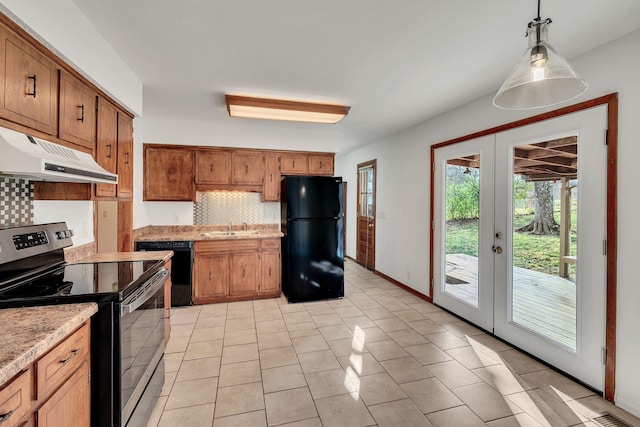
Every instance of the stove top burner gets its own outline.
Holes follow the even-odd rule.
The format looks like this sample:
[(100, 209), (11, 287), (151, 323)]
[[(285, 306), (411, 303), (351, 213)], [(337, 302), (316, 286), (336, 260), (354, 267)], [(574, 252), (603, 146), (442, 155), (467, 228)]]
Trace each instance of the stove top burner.
[(73, 286), (72, 282), (65, 281), (57, 283), (34, 283), (17, 286), (5, 291), (0, 292), (0, 298), (12, 298), (44, 296), (50, 296), (69, 295)]

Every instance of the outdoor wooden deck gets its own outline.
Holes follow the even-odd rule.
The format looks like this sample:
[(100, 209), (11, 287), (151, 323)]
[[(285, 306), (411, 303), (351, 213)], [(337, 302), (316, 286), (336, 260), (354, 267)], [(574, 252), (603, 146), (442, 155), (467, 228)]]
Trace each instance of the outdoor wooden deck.
[[(572, 348), (576, 348), (576, 294), (575, 283), (557, 276), (538, 272), (514, 266), (513, 277), (513, 321), (518, 324), (530, 329)], [(445, 289), (447, 293), (477, 307), (478, 301), (478, 261), (477, 257), (461, 254), (447, 254), (446, 259), (446, 267), (447, 283)]]

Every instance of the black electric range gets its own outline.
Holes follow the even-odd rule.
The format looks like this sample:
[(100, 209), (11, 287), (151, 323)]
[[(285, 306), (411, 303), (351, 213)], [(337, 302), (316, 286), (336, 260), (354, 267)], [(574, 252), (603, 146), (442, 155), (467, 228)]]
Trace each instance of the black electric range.
[(68, 264), (64, 260), (64, 248), (72, 245), (72, 233), (63, 222), (0, 230), (0, 309), (5, 308), (85, 302), (98, 303), (98, 312), (91, 318), (92, 426), (119, 427), (144, 425), (164, 383), (164, 284), (169, 275), (162, 260)]

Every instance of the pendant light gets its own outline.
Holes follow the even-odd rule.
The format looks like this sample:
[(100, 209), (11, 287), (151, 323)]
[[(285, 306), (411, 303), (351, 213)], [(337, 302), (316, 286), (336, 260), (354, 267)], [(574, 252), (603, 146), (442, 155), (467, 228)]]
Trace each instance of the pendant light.
[(586, 91), (588, 84), (563, 57), (556, 53), (555, 49), (548, 43), (548, 30), (551, 19), (542, 20), (540, 16), (540, 0), (538, 0), (538, 16), (528, 24), (526, 35), (529, 40), (529, 45), (522, 59), (513, 69), (493, 99), (493, 104), (498, 108), (520, 110), (550, 106), (576, 97)]

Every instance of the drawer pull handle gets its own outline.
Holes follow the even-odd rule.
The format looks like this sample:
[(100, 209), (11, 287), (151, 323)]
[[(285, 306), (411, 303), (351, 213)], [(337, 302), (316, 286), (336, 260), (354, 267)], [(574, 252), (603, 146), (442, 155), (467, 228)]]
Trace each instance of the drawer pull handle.
[(127, 165), (128, 165), (130, 160), (129, 159), (130, 154), (131, 153), (127, 152), (125, 154), (125, 159), (124, 164)]
[(248, 174), (248, 166), (249, 165), (245, 164), (245, 174)]
[(33, 87), (32, 91), (27, 91), (26, 94), (28, 96), (34, 96), (32, 97), (36, 98), (36, 82), (37, 77), (35, 74), (32, 76), (27, 76), (27, 79), (33, 81)]
[(12, 410), (6, 413), (0, 414), (0, 423), (2, 423), (10, 418), (14, 412), (14, 410)]
[(213, 163), (210, 163), (210, 172), (213, 172)]
[(78, 121), (83, 122), (84, 122), (85, 116), (85, 108), (84, 104), (80, 105), (77, 107), (80, 109), (81, 115), (78, 119)]
[(107, 156), (105, 157), (110, 158), (112, 157), (112, 144), (107, 144), (107, 146), (106, 146), (108, 150)]
[(73, 350), (72, 350), (69, 356), (64, 359), (60, 360), (59, 363), (63, 365), (70, 361), (73, 358), (80, 352), (80, 349), (75, 349)]

